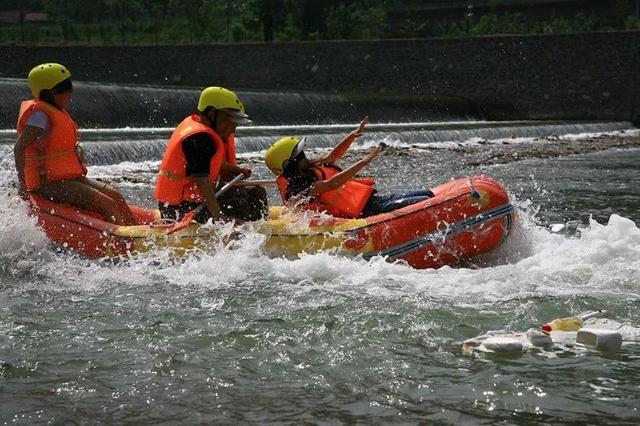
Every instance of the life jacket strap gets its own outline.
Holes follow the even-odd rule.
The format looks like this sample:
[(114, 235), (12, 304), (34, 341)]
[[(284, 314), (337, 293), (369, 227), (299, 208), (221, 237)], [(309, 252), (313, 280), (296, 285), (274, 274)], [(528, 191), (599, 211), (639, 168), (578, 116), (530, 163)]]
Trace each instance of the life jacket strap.
[(25, 156), (25, 160), (28, 161), (39, 161), (50, 160), (59, 158), (70, 155), (70, 154), (74, 154), (77, 152), (74, 150), (60, 150), (62, 151), (57, 151), (54, 153), (50, 155)]
[(190, 179), (189, 177), (180, 175), (174, 174), (164, 169), (160, 169), (159, 174), (171, 180), (183, 180)]

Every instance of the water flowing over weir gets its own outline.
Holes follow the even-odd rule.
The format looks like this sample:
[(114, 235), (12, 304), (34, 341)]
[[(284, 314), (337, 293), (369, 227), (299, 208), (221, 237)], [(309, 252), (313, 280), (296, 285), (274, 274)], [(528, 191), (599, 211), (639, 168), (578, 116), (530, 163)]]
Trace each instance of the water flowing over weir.
[[(345, 122), (354, 121), (354, 117), (369, 113), (372, 119), (380, 121), (457, 120), (477, 117), (477, 107), (468, 101), (460, 98), (412, 99), (400, 99), (389, 97), (375, 97), (350, 96), (314, 93), (284, 92), (261, 92), (237, 90), (238, 94), (254, 122), (261, 124), (299, 124)], [(74, 82), (74, 92), (69, 111), (82, 128), (101, 127), (154, 127), (174, 126), (188, 114), (195, 111), (200, 89), (193, 88), (128, 86), (98, 83)], [(0, 79), (0, 128), (14, 128), (20, 102), (31, 97), (26, 80), (16, 79)]]
[[(278, 138), (287, 135), (311, 135), (309, 148), (326, 148), (333, 145), (365, 115), (370, 117), (367, 135), (369, 139), (388, 140), (399, 146), (410, 146), (414, 144), (445, 142), (462, 142), (471, 138), (494, 139), (517, 137), (544, 137), (571, 133), (602, 132), (627, 129), (632, 125), (624, 122), (598, 123), (526, 121), (492, 122), (478, 121), (478, 107), (459, 98), (422, 99), (414, 100), (369, 97), (357, 98), (329, 94), (238, 91), (256, 125), (237, 129), (238, 151), (242, 153), (258, 152), (265, 149)], [(194, 111), (199, 94), (199, 89), (143, 87), (74, 82), (74, 92), (70, 112), (80, 125), (81, 140), (85, 145), (86, 162), (91, 165), (106, 165), (129, 161), (159, 160), (173, 127), (189, 113)], [(0, 79), (0, 130), (0, 143), (11, 144), (15, 142), (15, 124), (20, 101), (30, 97), (26, 81), (21, 79)]]
[[(606, 132), (630, 129), (632, 125), (626, 122), (596, 123), (566, 123), (521, 121), (507, 122), (465, 121), (461, 122), (368, 124), (365, 140), (387, 141), (396, 147), (409, 147), (413, 145), (428, 144), (437, 145), (442, 142), (463, 142), (469, 140), (494, 140), (499, 139), (547, 137), (568, 134)], [(126, 161), (146, 161), (159, 160), (162, 156), (168, 139), (173, 128), (159, 128), (87, 129), (80, 132), (84, 147), (85, 159), (89, 165), (102, 165), (115, 164)], [(328, 148), (333, 146), (347, 133), (353, 129), (355, 124), (333, 125), (253, 126), (239, 128), (236, 135), (238, 152), (246, 154), (257, 153), (266, 149), (278, 138), (289, 135), (309, 135), (308, 148)], [(15, 130), (0, 130), (0, 144), (12, 144), (15, 140)]]
[[(603, 132), (628, 129), (631, 123), (601, 123), (551, 124), (543, 125), (528, 123), (504, 123), (500, 124), (480, 123), (459, 123), (455, 129), (447, 129), (451, 124), (439, 124), (419, 123), (413, 126), (390, 127), (386, 125), (369, 125), (365, 140), (391, 140), (394, 146), (410, 146), (417, 143), (462, 142), (472, 138), (495, 139), (514, 137), (539, 137), (577, 133)], [(237, 134), (237, 152), (242, 153), (257, 153), (266, 149), (278, 138), (289, 135), (309, 135), (308, 148), (331, 148), (347, 133), (353, 129), (355, 125), (342, 125), (340, 126), (305, 126), (251, 127), (240, 129)], [(86, 159), (89, 164), (113, 164), (125, 161), (159, 160), (163, 154), (170, 132), (165, 129), (159, 129), (158, 133), (165, 136), (144, 141), (118, 142), (90, 142), (86, 144)]]

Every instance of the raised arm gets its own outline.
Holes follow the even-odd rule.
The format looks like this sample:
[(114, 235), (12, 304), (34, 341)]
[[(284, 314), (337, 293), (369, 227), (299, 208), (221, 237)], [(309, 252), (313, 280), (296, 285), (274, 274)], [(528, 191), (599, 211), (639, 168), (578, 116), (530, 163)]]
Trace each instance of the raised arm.
[(363, 135), (365, 127), (368, 121), (368, 116), (365, 116), (358, 127), (347, 135), (331, 152), (324, 157), (320, 159), (313, 162), (315, 165), (328, 164), (335, 162), (345, 155), (352, 143), (358, 138)]
[(309, 190), (309, 195), (315, 197), (325, 192), (336, 189), (345, 184), (348, 180), (353, 178), (358, 172), (376, 158), (380, 151), (380, 148), (376, 147), (364, 158), (327, 180), (314, 182)]

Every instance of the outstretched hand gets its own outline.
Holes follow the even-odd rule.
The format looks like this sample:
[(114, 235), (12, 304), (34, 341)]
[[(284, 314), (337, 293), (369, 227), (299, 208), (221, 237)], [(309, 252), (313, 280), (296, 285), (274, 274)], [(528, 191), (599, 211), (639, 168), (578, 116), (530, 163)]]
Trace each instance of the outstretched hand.
[(366, 164), (370, 164), (378, 155), (380, 153), (380, 149), (379, 147), (375, 147), (368, 155), (361, 160), (363, 162)]
[(368, 122), (368, 116), (365, 116), (360, 123), (359, 127), (350, 133), (350, 134), (356, 138), (357, 138), (363, 135), (365, 127)]
[(364, 132), (365, 127), (368, 121), (368, 116), (365, 116), (360, 123), (358, 127), (347, 135), (332, 151), (325, 156), (317, 160), (312, 161), (312, 164), (315, 165), (330, 164), (335, 162), (344, 156), (354, 140), (362, 136)]

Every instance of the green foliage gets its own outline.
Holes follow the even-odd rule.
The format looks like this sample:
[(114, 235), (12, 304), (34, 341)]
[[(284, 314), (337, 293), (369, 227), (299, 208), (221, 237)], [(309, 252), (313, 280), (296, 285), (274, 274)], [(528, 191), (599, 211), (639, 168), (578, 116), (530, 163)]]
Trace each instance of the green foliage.
[(344, 2), (330, 8), (326, 19), (327, 35), (329, 39), (369, 39), (382, 38), (385, 34), (387, 26), (386, 21), (386, 11), (383, 6), (374, 4), (379, 2), (366, 1)]
[(640, 30), (640, 19), (637, 18), (633, 16), (629, 16), (625, 21), (624, 28), (628, 30)]
[(284, 24), (280, 30), (276, 32), (275, 40), (282, 41), (293, 41), (302, 39), (302, 17), (301, 10), (297, 7), (293, 1), (286, 4), (287, 10), (284, 20)]
[(472, 36), (503, 34), (528, 34), (551, 33), (571, 33), (618, 30), (625, 29), (638, 29), (634, 25), (638, 20), (629, 16), (624, 23), (616, 22), (597, 15), (585, 15), (578, 12), (573, 18), (557, 17), (548, 21), (532, 21), (521, 13), (497, 15), (492, 14), (480, 16), (479, 18), (467, 17), (463, 20), (446, 26), (443, 31), (444, 35), (449, 37)]

